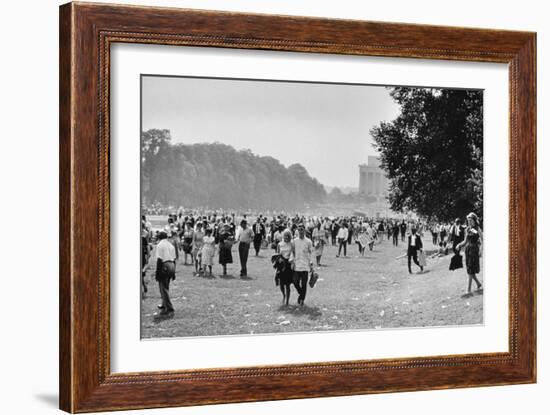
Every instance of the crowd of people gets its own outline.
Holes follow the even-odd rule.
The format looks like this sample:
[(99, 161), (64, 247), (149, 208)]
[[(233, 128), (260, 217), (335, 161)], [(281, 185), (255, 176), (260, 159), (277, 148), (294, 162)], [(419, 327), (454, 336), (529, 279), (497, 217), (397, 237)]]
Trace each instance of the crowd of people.
[[(302, 215), (250, 213), (238, 215), (221, 211), (202, 212), (198, 210), (187, 211), (180, 209), (168, 214), (165, 227), (154, 230), (146, 215), (142, 215), (142, 276), (143, 292), (147, 290), (144, 278), (155, 244), (156, 276), (163, 301), (159, 306), (162, 314), (172, 313), (173, 309), (168, 293), (170, 281), (175, 278), (175, 265), (178, 261), (186, 265), (194, 266), (194, 275), (213, 278), (213, 267), (216, 262), (221, 266), (221, 277), (227, 276), (228, 266), (233, 263), (233, 246), (237, 245), (241, 278), (248, 278), (247, 262), (251, 249), (257, 257), (262, 249), (272, 249), (271, 261), (276, 271), (275, 283), (281, 288), (283, 300), (287, 305), (292, 283), (298, 292), (298, 304), (303, 306), (307, 290), (308, 275), (310, 284), (317, 274), (313, 268), (321, 266), (325, 247), (329, 244), (337, 248), (336, 257), (346, 257), (352, 247), (356, 245), (358, 255), (364, 256), (367, 248), (372, 251), (375, 244), (391, 239), (394, 247), (402, 243), (406, 248), (408, 271), (412, 273), (411, 266), (413, 262), (423, 271), (426, 261), (422, 238), (428, 232), (432, 233), (433, 256), (443, 257), (452, 252), (455, 256), (460, 256), (461, 249), (465, 247), (466, 265), (469, 280), (467, 293), (471, 295), (471, 284), (475, 281), (479, 291), (482, 286), (476, 276), (479, 272), (479, 260), (482, 235), (478, 218), (473, 212), (467, 216), (467, 225), (463, 225), (459, 218), (452, 224), (432, 223), (416, 219), (371, 218), (356, 216), (327, 217)], [(145, 212), (159, 212), (159, 208), (147, 208)]]

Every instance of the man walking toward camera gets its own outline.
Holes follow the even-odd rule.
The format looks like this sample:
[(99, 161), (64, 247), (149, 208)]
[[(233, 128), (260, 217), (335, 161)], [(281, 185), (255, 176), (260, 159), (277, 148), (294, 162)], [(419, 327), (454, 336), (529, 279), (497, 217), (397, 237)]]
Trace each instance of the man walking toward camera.
[(260, 215), (257, 219), (256, 223), (253, 226), (253, 230), (254, 236), (253, 243), (256, 257), (257, 256), (258, 256), (260, 251), (262, 242), (265, 237), (266, 233), (264, 224), (262, 222), (262, 216)]
[(408, 237), (408, 247), (407, 251), (408, 263), (408, 268), (409, 274), (412, 274), (411, 265), (411, 257), (415, 264), (420, 267), (420, 270), (423, 271), (423, 266), (420, 265), (418, 259), (418, 250), (422, 249), (422, 241), (420, 237), (416, 232), (416, 228), (411, 228), (411, 233)]
[(298, 237), (294, 239), (292, 246), (294, 271), (293, 282), (299, 294), (298, 300), (298, 304), (303, 306), (306, 297), (308, 276), (313, 267), (312, 254), (314, 250), (312, 241), (305, 236), (305, 228), (303, 224), (300, 224), (298, 228)]
[(394, 222), (391, 228), (392, 235), (393, 239), (392, 238), (393, 244), (393, 246), (397, 247), (398, 246), (399, 234), (400, 230), (399, 225), (397, 222)]
[(403, 243), (405, 241), (405, 237), (407, 228), (404, 218), (399, 226), (401, 235), (401, 239)]
[(162, 304), (158, 306), (161, 310), (160, 315), (168, 315), (174, 313), (174, 309), (169, 296), (169, 289), (170, 281), (175, 279), (175, 269), (176, 251), (173, 244), (167, 239), (168, 235), (165, 231), (160, 231), (158, 237), (160, 241), (157, 246), (156, 251), (156, 279), (159, 284), (159, 289), (162, 300)]
[(238, 248), (241, 267), (240, 276), (245, 278), (247, 275), (247, 262), (251, 243), (254, 237), (252, 229), (247, 226), (247, 221), (243, 219), (240, 224), (240, 227), (237, 231), (236, 239), (239, 243)]

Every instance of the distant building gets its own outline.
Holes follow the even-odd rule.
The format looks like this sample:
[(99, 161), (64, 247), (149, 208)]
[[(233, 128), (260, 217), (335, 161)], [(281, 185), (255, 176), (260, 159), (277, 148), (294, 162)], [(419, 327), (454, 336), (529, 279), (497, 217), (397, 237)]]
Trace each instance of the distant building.
[(380, 201), (384, 200), (388, 194), (389, 183), (385, 173), (380, 167), (380, 162), (378, 158), (374, 156), (368, 156), (367, 164), (363, 164), (359, 165), (359, 194), (363, 195), (376, 197)]

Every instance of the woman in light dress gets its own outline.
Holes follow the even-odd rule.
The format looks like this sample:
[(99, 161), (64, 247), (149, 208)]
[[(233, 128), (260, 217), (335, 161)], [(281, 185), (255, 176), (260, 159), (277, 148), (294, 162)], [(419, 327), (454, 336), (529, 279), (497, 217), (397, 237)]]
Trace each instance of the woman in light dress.
[(203, 271), (204, 275), (207, 277), (206, 270), (208, 266), (208, 277), (212, 278), (212, 268), (214, 261), (215, 252), (216, 250), (215, 245), (216, 243), (215, 238), (212, 234), (212, 229), (207, 228), (203, 240), (203, 245), (201, 251), (201, 255)]
[(204, 244), (204, 239), (203, 226), (200, 222), (196, 224), (196, 229), (193, 233), (192, 242), (192, 249), (191, 254), (194, 262), (195, 268), (195, 275), (199, 275), (202, 269), (201, 261), (203, 244)]
[(374, 244), (377, 238), (377, 232), (375, 228), (374, 229), (374, 224), (371, 224), (367, 227), (366, 232), (368, 241), (367, 244), (368, 246), (370, 251), (372, 251), (374, 246)]
[(314, 253), (316, 258), (317, 266), (320, 267), (321, 265), (321, 259), (323, 252), (324, 246), (326, 242), (325, 230), (321, 226), (321, 222), (317, 222), (316, 226), (313, 228), (312, 235), (312, 241), (314, 248)]
[(364, 256), (366, 247), (368, 244), (370, 239), (366, 233), (366, 229), (362, 224), (359, 228), (359, 232), (357, 236), (356, 242), (359, 248), (359, 253), (363, 256)]

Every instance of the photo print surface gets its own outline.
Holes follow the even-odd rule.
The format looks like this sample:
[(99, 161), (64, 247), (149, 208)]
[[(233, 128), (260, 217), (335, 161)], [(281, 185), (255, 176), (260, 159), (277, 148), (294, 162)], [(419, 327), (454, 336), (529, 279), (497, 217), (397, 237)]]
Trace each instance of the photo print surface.
[(141, 75), (141, 339), (184, 337), (457, 326), (483, 324), (483, 90), (428, 87)]

